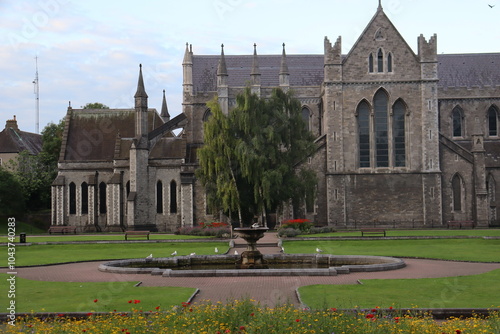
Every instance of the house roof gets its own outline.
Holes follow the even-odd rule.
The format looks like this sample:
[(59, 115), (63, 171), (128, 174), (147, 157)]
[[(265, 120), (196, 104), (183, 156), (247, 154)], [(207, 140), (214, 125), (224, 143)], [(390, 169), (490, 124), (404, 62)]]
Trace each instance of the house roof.
[[(438, 54), (438, 73), (439, 81), (438, 85), (440, 88), (457, 87), (493, 86), (500, 85), (500, 53), (478, 53), (474, 54)], [(323, 69), (325, 56), (321, 55), (287, 55), (286, 60), (288, 65), (290, 86), (320, 86), (323, 82), (324, 76)], [(220, 55), (192, 55), (194, 92), (208, 92), (217, 90), (217, 71)], [(230, 87), (245, 87), (250, 80), (253, 61), (253, 55), (224, 55), (228, 74), (227, 82)], [(279, 74), (282, 55), (259, 55), (258, 59), (261, 76), (261, 86), (266, 87), (279, 87)]]
[(14, 118), (14, 120), (8, 120), (6, 126), (3, 131), (0, 132), (0, 153), (19, 153), (26, 150), (31, 154), (36, 155), (42, 150), (42, 136), (39, 134), (18, 130), (17, 123)]

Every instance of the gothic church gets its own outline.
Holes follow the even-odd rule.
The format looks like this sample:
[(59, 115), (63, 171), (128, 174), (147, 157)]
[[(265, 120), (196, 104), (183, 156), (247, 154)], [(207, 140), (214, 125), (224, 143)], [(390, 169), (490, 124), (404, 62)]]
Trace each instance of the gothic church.
[[(258, 55), (254, 44), (253, 55), (225, 55), (223, 47), (220, 55), (196, 55), (187, 44), (183, 62), (183, 113), (170, 120), (165, 97), (160, 113), (148, 107), (148, 99), (140, 70), (134, 109), (81, 110), (68, 108), (59, 165), (59, 173), (52, 187), (52, 225), (76, 225), (80, 231), (138, 229), (173, 232), (180, 226), (190, 226), (219, 219), (207, 210), (204, 190), (193, 174), (197, 167), (196, 149), (203, 145), (203, 122), (211, 115), (205, 104), (216, 95), (223, 110), (228, 113), (234, 105), (236, 96), (248, 85), (257, 96), (268, 97), (274, 87), (292, 91), (302, 104), (302, 114), (310, 131), (316, 136), (317, 152), (302, 163), (314, 168), (319, 178), (316, 203), (298, 208), (287, 208), (276, 214), (276, 221), (296, 215), (310, 219), (317, 225), (329, 225), (341, 228), (352, 228), (364, 225), (387, 225), (393, 227), (426, 227), (446, 226), (447, 221), (473, 221), (477, 226), (486, 227), (497, 224), (497, 182), (500, 178), (500, 53), (476, 54), (437, 54), (437, 36), (418, 36), (417, 53), (413, 52), (379, 5), (375, 14), (350, 51), (343, 55), (341, 36), (334, 41), (324, 39), (324, 55), (286, 55), (284, 44), (282, 55)], [(173, 131), (177, 128), (183, 129), (177, 136)]]

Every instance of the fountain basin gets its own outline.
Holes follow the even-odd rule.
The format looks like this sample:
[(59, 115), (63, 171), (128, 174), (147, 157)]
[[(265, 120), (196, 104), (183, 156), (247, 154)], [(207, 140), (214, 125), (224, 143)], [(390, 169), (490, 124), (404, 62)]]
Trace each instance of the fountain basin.
[(235, 265), (240, 258), (236, 255), (177, 256), (164, 258), (115, 260), (100, 265), (99, 270), (104, 272), (130, 274), (142, 274), (161, 275), (165, 277), (201, 277), (256, 276), (335, 276), (339, 274), (348, 274), (352, 272), (364, 272), (394, 270), (405, 267), (404, 261), (398, 258), (379, 256), (347, 255), (303, 254), (271, 254), (262, 256), (269, 268), (267, 269), (237, 269)]

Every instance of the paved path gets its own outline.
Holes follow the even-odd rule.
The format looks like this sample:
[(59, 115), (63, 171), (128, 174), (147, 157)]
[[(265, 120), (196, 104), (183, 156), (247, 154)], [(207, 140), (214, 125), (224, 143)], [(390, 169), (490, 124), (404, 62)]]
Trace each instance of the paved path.
[[(357, 280), (372, 279), (432, 278), (479, 274), (500, 268), (500, 263), (479, 263), (410, 259), (405, 259), (407, 266), (401, 269), (381, 272), (355, 273), (335, 276), (299, 276), (279, 277), (273, 276), (251, 277), (170, 277), (154, 276), (147, 274), (122, 274), (106, 273), (98, 271), (98, 265), (104, 262), (89, 262), (25, 268), (17, 268), (18, 276), (27, 279), (47, 281), (84, 282), (110, 282), (110, 286), (117, 281), (142, 281), (142, 286), (173, 286), (198, 288), (200, 292), (193, 301), (200, 302), (207, 300), (224, 302), (235, 299), (249, 298), (259, 301), (262, 305), (274, 306), (280, 303), (292, 303), (298, 306), (299, 302), (295, 292), (297, 288), (304, 285), (321, 284), (357, 284)], [(280, 252), (280, 248), (275, 247), (259, 247), (262, 253)], [(275, 236), (266, 234), (265, 239), (261, 239), (261, 243), (268, 244), (277, 240)], [(236, 241), (235, 247), (241, 251), (240, 241)], [(419, 305), (419, 307), (434, 307), (431, 305)], [(0, 272), (5, 273), (7, 269), (0, 269)], [(454, 281), (450, 281), (451, 286)]]

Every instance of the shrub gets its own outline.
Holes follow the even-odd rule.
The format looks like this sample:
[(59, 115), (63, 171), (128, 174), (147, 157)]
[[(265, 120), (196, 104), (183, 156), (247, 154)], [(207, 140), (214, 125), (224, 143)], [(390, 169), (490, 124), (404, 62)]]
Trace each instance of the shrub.
[(300, 230), (292, 228), (281, 228), (278, 232), (278, 236), (281, 237), (294, 237), (302, 233)]
[(282, 222), (281, 227), (283, 229), (291, 228), (294, 229), (301, 231), (303, 233), (309, 233), (310, 228), (314, 225), (314, 224), (307, 219), (290, 219)]
[(311, 229), (309, 231), (310, 234), (314, 234), (327, 233), (336, 232), (335, 228), (334, 227), (326, 226), (322, 226), (320, 227), (311, 227)]

